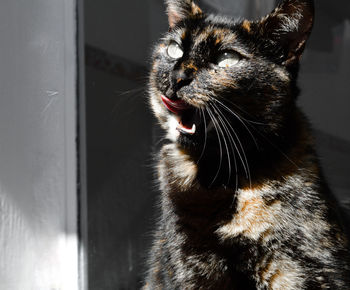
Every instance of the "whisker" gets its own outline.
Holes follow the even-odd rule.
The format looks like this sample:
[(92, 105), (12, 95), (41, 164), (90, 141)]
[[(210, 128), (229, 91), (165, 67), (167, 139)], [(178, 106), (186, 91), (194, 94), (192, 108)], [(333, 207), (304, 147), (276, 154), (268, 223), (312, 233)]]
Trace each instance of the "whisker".
[(214, 98), (212, 99), (215, 101), (225, 109), (238, 119), (243, 125), (250, 135), (254, 142), (256, 147), (259, 149), (259, 147), (255, 138), (252, 133), (247, 126), (241, 117), (236, 113), (229, 108), (224, 104), (218, 100)]
[(198, 165), (199, 162), (202, 158), (204, 154), (206, 148), (207, 140), (207, 126), (206, 122), (205, 113), (203, 108), (200, 108), (200, 111), (203, 118), (204, 128), (205, 135), (203, 148), (200, 156), (197, 162)]
[[(230, 181), (231, 177), (231, 171), (232, 173), (231, 164), (231, 159), (227, 143), (225, 136), (220, 125), (220, 123), (225, 126), (225, 125), (220, 119), (221, 119), (220, 116), (218, 115), (219, 118), (215, 121), (217, 121), (218, 128), (221, 133), (223, 140), (225, 144), (227, 155), (227, 157), (229, 169), (228, 179), (226, 184), (228, 185)], [(214, 107), (212, 108), (216, 111)], [(225, 127), (224, 126), (224, 131), (225, 129)]]
[(136, 88), (124, 91), (114, 91), (114, 93), (115, 93), (119, 96), (125, 96), (129, 94), (133, 93), (135, 94), (140, 92), (145, 91), (145, 87), (140, 87)]
[(219, 141), (220, 157), (219, 166), (215, 176), (211, 183), (209, 187), (211, 187), (214, 183), (218, 176), (222, 165), (222, 146), (220, 138), (217, 127), (216, 126), (215, 119), (209, 107), (206, 107), (206, 109), (211, 120), (212, 120), (215, 130), (217, 134), (218, 140)]
[(235, 169), (235, 178), (236, 192), (238, 188), (238, 169), (236, 156), (235, 151), (235, 147), (238, 152), (237, 146), (231, 133), (229, 129), (226, 125), (224, 120), (222, 119), (220, 115), (218, 115), (218, 116), (222, 123), (229, 138), (230, 144), (231, 149), (233, 154)]
[(116, 100), (113, 105), (111, 111), (111, 115), (114, 115), (117, 111), (120, 106), (124, 104), (127, 104), (127, 102), (134, 101), (135, 101), (136, 97), (138, 97), (142, 92), (142, 94), (145, 93), (145, 87), (140, 87), (138, 88), (126, 91), (114, 91), (114, 92), (116, 95)]
[(289, 162), (297, 168), (299, 169), (299, 166), (293, 161), (275, 144), (264, 134), (258, 130), (256, 129), (258, 128), (252, 127), (258, 134), (262, 137), (272, 146), (282, 154)]
[[(215, 106), (218, 111), (217, 112), (218, 116), (220, 114), (224, 118), (225, 118), (226, 123), (227, 123), (231, 130), (234, 134), (237, 140), (238, 140), (238, 138), (237, 134), (229, 122), (226, 118), (222, 113), (223, 112), (219, 112), (218, 108)], [(234, 143), (235, 147), (238, 153), (243, 166), (244, 166), (244, 169), (247, 175), (247, 170), (245, 166), (245, 163), (240, 153), (240, 151), (238, 147), (234, 141)], [(240, 144), (241, 149), (243, 152), (243, 147), (241, 143)], [(232, 136), (231, 134), (232, 139), (234, 140)], [(215, 105), (213, 104), (212, 104), (213, 106)]]
[[(254, 126), (248, 123), (248, 125), (250, 125), (252, 129), (254, 129), (256, 133), (257, 133), (262, 137), (272, 146), (277, 150), (292, 164), (297, 168), (299, 168), (297, 164), (288, 157), (282, 150), (267, 137), (259, 130)], [(239, 115), (235, 113), (229, 108), (221, 102), (216, 99), (213, 98), (216, 102), (222, 106), (228, 111), (230, 112), (239, 119), (240, 119)], [(250, 134), (255, 141), (254, 141), (257, 147), (258, 148), (259, 148), (256, 141), (251, 132), (244, 123), (243, 120), (240, 120), (242, 124), (243, 124)], [(231, 103), (234, 105), (235, 105), (234, 103), (230, 102)], [(262, 124), (265, 125), (269, 125), (267, 124)]]
[[(219, 109), (216, 105), (212, 103), (213, 106), (218, 110), (218, 114), (220, 114), (224, 119), (228, 125), (231, 129), (233, 133), (236, 138), (239, 145), (241, 149), (242, 155), (241, 155), (240, 151), (236, 145), (236, 144), (234, 141), (235, 146), (241, 161), (246, 174), (246, 178), (250, 181), (249, 182), (251, 186), (251, 177), (250, 170), (248, 162), (244, 148), (238, 136), (238, 135), (226, 117)], [(242, 157), (243, 154), (243, 159)]]
[[(242, 109), (242, 108), (232, 101), (227, 99), (222, 98), (224, 102), (227, 102), (233, 105), (234, 106), (243, 113), (248, 115), (249, 116), (254, 119), (255, 117), (250, 113)], [(250, 123), (264, 126), (269, 126), (269, 124), (264, 123), (252, 120), (247, 119), (241, 116), (240, 116), (241, 118)], [(217, 98), (216, 101), (218, 101)]]
[[(248, 112), (244, 110), (239, 106), (230, 100), (229, 100), (222, 98), (221, 98), (222, 100), (231, 104), (241, 111), (241, 112), (246, 114), (253, 118), (256, 118)], [(236, 114), (242, 119), (249, 123), (259, 125), (265, 126), (269, 126), (269, 124), (264, 123), (252, 120), (247, 119), (243, 117), (237, 113)], [(224, 104), (218, 100), (217, 101), (217, 96), (211, 95), (213, 96), (209, 96), (210, 100), (213, 100), (218, 102), (222, 104)], [(202, 96), (206, 98), (208, 97), (208, 95), (198, 94), (196, 95), (201, 96)]]

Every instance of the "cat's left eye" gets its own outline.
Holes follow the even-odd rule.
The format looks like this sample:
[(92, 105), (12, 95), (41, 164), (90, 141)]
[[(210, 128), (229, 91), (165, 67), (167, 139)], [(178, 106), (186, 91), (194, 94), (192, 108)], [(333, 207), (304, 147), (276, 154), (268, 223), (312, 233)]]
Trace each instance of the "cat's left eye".
[(219, 67), (226, 68), (228, 68), (237, 65), (241, 58), (240, 57), (237, 53), (231, 52), (224, 52), (217, 58), (216, 63)]
[(182, 57), (183, 55), (184, 54), (182, 49), (179, 44), (175, 42), (171, 42), (168, 47), (167, 50), (168, 55), (172, 58), (174, 59), (178, 59)]

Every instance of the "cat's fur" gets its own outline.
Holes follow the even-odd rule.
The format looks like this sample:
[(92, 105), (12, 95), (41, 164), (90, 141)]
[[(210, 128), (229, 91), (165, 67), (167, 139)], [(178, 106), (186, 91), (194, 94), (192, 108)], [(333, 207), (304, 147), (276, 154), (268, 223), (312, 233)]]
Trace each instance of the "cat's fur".
[[(155, 114), (166, 131), (170, 142), (164, 146), (159, 154), (158, 173), (161, 192), (161, 215), (149, 261), (149, 268), (144, 289), (350, 289), (350, 263), (347, 238), (344, 234), (336, 203), (325, 182), (317, 159), (308, 123), (295, 103), (299, 92), (296, 83), (300, 58), (313, 25), (314, 9), (312, 0), (285, 0), (270, 14), (259, 21), (234, 21), (221, 17), (206, 14), (190, 0), (167, 0), (170, 29), (155, 49), (153, 66), (150, 76), (150, 101)], [(224, 52), (233, 52), (240, 60), (232, 66), (218, 67), (218, 57)], [(185, 109), (169, 111), (162, 100), (162, 95), (182, 106), (189, 104)], [(177, 42), (183, 53), (179, 59), (169, 57), (169, 44)], [(182, 124), (196, 124), (196, 132), (189, 134), (177, 129), (179, 118)]]

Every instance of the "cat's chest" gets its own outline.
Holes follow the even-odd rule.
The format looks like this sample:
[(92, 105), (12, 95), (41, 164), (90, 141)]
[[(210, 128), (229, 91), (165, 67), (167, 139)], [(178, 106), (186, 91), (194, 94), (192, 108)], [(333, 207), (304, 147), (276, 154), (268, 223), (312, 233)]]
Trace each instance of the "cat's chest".
[(212, 251), (206, 251), (202, 252), (197, 250), (192, 252), (189, 247), (182, 247), (176, 246), (169, 248), (171, 259), (172, 261), (167, 262), (168, 266), (172, 265), (166, 272), (167, 280), (169, 285), (173, 285), (174, 289), (233, 289), (254, 289), (247, 277), (232, 267), (232, 261)]
[(238, 237), (242, 237), (259, 243), (267, 243), (271, 237), (271, 233), (278, 230), (279, 220), (283, 215), (283, 205), (282, 201), (276, 198), (268, 201), (266, 199), (266, 195), (271, 195), (276, 193), (268, 186), (264, 186), (257, 189), (238, 190), (237, 194), (235, 211), (227, 222), (225, 222), (215, 231), (221, 240), (232, 240)]

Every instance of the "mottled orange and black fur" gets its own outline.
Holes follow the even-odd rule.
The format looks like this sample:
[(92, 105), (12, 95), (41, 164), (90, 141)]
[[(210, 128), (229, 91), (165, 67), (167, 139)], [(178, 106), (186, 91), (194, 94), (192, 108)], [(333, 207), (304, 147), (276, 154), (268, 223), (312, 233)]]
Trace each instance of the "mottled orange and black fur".
[(152, 108), (170, 141), (164, 145), (159, 155), (158, 172), (161, 194), (161, 214), (152, 250), (149, 257), (149, 267), (144, 289), (350, 289), (350, 262), (347, 239), (344, 233), (337, 204), (324, 180), (315, 151), (308, 122), (296, 104), (298, 93), (297, 80), (300, 58), (313, 25), (314, 9), (312, 0), (283, 0), (272, 13), (258, 21), (236, 21), (206, 13), (190, 0), (167, 0), (170, 29), (155, 49), (149, 89)]

